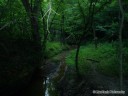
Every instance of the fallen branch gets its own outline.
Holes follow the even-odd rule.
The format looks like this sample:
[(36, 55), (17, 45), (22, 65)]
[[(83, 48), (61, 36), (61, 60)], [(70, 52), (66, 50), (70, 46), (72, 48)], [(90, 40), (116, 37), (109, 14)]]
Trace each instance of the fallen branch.
[(85, 59), (92, 62), (100, 63), (100, 61), (91, 59)]

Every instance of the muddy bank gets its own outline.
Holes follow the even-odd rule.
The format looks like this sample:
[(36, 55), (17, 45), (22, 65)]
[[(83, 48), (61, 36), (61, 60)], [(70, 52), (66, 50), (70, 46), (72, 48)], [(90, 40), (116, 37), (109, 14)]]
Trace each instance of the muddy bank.
[(40, 69), (36, 70), (33, 75), (28, 85), (27, 83), (25, 87), (24, 85), (24, 87), (19, 90), (21, 91), (15, 92), (17, 93), (10, 96), (62, 96), (57, 88), (58, 85), (64, 77), (65, 75), (65, 73), (67, 69), (67, 67), (65, 63), (65, 57), (67, 53), (65, 52), (64, 52), (60, 54), (56, 56), (55, 55), (55, 59), (51, 59), (47, 60), (45, 65), (41, 66)]
[(58, 87), (60, 83), (64, 80), (66, 71), (67, 71), (67, 66), (65, 62), (65, 59), (66, 55), (70, 52), (66, 51), (65, 51), (51, 59), (46, 61), (46, 65), (41, 67), (41, 69), (45, 75), (44, 77), (46, 77), (45, 84), (45, 96), (62, 96), (60, 92), (60, 90), (58, 90)]
[[(76, 78), (75, 68), (71, 67), (68, 67), (66, 63), (65, 64), (65, 59), (69, 51), (65, 51), (51, 59), (47, 60), (45, 64), (46, 65), (41, 66), (37, 71), (29, 84), (24, 90), (19, 92), (18, 94), (12, 96), (98, 96), (100, 95), (93, 94), (93, 90), (119, 90), (119, 79), (106, 76), (98, 72), (97, 67), (96, 69), (96, 64), (92, 64), (90, 69), (86, 75), (82, 75), (82, 78)], [(124, 91), (126, 91), (126, 94), (122, 96), (128, 96), (127, 92), (128, 88), (128, 84), (126, 80), (124, 82)], [(117, 95), (113, 95), (109, 94), (109, 96), (119, 96)], [(102, 95), (99, 96), (107, 96), (102, 94)]]
[(107, 95), (103, 94), (97, 95), (99, 94), (93, 94), (94, 89), (95, 90), (99, 90), (99, 91), (103, 90), (105, 91), (107, 90), (120, 91), (119, 80), (119, 78), (111, 77), (109, 77), (97, 72), (95, 73), (91, 70), (85, 75), (81, 77), (83, 78), (79, 79), (78, 79), (74, 76), (76, 76), (75, 70), (72, 68), (68, 68), (68, 72), (67, 70), (66, 75), (64, 79), (65, 80), (62, 80), (58, 86), (58, 90), (60, 91), (62, 95), (59, 96), (128, 96), (128, 84), (127, 80), (124, 80), (123, 89), (124, 92), (125, 90), (125, 94), (121, 95), (117, 94), (109, 94)]

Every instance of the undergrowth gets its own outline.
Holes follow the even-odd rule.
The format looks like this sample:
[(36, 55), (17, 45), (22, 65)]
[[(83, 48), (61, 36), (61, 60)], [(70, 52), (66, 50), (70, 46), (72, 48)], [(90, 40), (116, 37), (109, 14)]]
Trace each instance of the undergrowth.
[(47, 42), (46, 49), (46, 57), (49, 58), (61, 52), (61, 51), (66, 49), (66, 46), (61, 44), (62, 43), (56, 42)]
[[(118, 47), (114, 46), (111, 45), (113, 44), (107, 43), (101, 43), (103, 44), (99, 44), (97, 49), (96, 50), (93, 44), (91, 44), (84, 46), (81, 47), (79, 55), (79, 66), (81, 74), (87, 74), (87, 72), (91, 69), (91, 65), (95, 63), (97, 62), (93, 62), (90, 60), (98, 61), (97, 65), (96, 67), (99, 72), (109, 76), (117, 76), (118, 78), (119, 74), (119, 68), (120, 68), (118, 56)], [(126, 78), (127, 77), (128, 71), (128, 48), (126, 47), (124, 47), (123, 50), (123, 74)], [(75, 56), (76, 50), (72, 50), (68, 56), (67, 55), (66, 62), (67, 64), (72, 67), (75, 67), (75, 64), (74, 59), (75, 61)]]

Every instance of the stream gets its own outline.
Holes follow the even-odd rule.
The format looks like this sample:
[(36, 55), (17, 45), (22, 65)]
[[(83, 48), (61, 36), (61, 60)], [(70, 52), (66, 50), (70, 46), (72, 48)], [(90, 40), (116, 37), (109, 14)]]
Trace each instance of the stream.
[(54, 85), (48, 76), (46, 80), (40, 79), (42, 78), (37, 78), (37, 79), (31, 82), (31, 84), (29, 84), (29, 87), (25, 89), (25, 90), (22, 94), (21, 96), (58, 96), (56, 89)]
[[(55, 62), (51, 60), (47, 62), (44, 66), (42, 66), (41, 70), (38, 70), (42, 72), (37, 73), (35, 77), (34, 75), (33, 77), (27, 88), (26, 88), (22, 91), (15, 95), (13, 96), (18, 96), (16, 95), (21, 96), (61, 96), (58, 94), (60, 94), (57, 89), (56, 86), (58, 83), (59, 82), (62, 80), (65, 75), (65, 73), (67, 69), (67, 67), (65, 63), (65, 55), (61, 54), (56, 58), (59, 58), (58, 62)], [(44, 74), (46, 75), (44, 76), (43, 77), (38, 74), (41, 73), (41, 75)]]
[(56, 59), (53, 59), (54, 57), (46, 61), (46, 64), (42, 64), (42, 66), (36, 71), (40, 71), (39, 72), (35, 73), (28, 85), (27, 84), (25, 88), (20, 88), (22, 89), (18, 91), (20, 92), (17, 92), (14, 94), (10, 96), (60, 96), (60, 92), (58, 91), (61, 91), (56, 88), (59, 86), (57, 86), (65, 76), (65, 72), (67, 71), (67, 66), (65, 62), (65, 58), (67, 54), (67, 52), (65, 51), (61, 53), (60, 54), (55, 56)]
[(46, 81), (44, 81), (45, 89), (45, 91), (44, 96), (58, 96), (58, 93), (54, 85), (55, 84), (51, 82), (49, 78), (48, 77)]

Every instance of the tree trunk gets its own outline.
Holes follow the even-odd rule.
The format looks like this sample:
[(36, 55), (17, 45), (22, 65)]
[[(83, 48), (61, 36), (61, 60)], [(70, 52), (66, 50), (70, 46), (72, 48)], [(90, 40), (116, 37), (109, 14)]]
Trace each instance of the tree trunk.
[(32, 3), (32, 0), (29, 4), (29, 0), (21, 0), (21, 1), (23, 5), (30, 20), (31, 28), (32, 36), (34, 43), (34, 50), (36, 50), (36, 54), (37, 56), (36, 57), (37, 61), (36, 61), (38, 65), (38, 62), (40, 66), (41, 60), (41, 52), (42, 54), (41, 50), (42, 52), (41, 40), (39, 32), (39, 28), (38, 17), (38, 12), (40, 7), (41, 1), (42, 0), (34, 0)]
[(93, 29), (94, 41), (95, 49), (97, 49), (98, 45), (97, 39), (98, 39), (96, 35), (96, 32), (94, 27)]
[(80, 48), (81, 42), (81, 40), (77, 46), (75, 58), (75, 64), (77, 76), (79, 78), (80, 77), (80, 73), (78, 65), (79, 55)]
[(124, 12), (122, 2), (121, 0), (117, 1), (119, 2), (120, 11), (121, 15), (120, 22), (119, 35), (119, 58), (120, 62), (119, 60), (120, 66), (120, 90), (122, 90), (123, 86), (123, 67), (122, 69), (123, 61), (123, 54), (122, 50), (123, 52), (122, 39), (122, 33), (124, 20)]
[[(48, 32), (46, 28), (46, 24), (45, 19), (44, 17), (43, 20), (42, 19), (44, 33), (43, 36), (44, 34), (43, 39), (43, 43), (42, 41), (43, 47), (42, 46), (43, 53), (43, 57), (42, 55), (43, 61), (44, 65), (45, 64), (46, 56), (45, 57), (46, 47), (48, 36)], [(44, 15), (44, 13), (42, 9), (41, 8), (41, 12), (42, 18)]]
[[(64, 44), (65, 42), (64, 29), (64, 6), (62, 10), (61, 23), (61, 34), (60, 38), (62, 43)], [(64, 4), (64, 0), (61, 0), (62, 4)]]
[(82, 41), (85, 36), (86, 33), (87, 35), (89, 31), (92, 26), (93, 22), (94, 9), (95, 5), (94, 6), (92, 1), (93, 0), (91, 0), (89, 8), (89, 15), (87, 21), (88, 19), (87, 23), (85, 19), (86, 18), (83, 10), (79, 1), (79, 0), (78, 1), (79, 9), (81, 13), (81, 14), (83, 17), (84, 22), (85, 24), (84, 28), (85, 30), (82, 35), (81, 35), (79, 40), (77, 44), (77, 46), (75, 58), (75, 63), (77, 75), (78, 78), (81, 77), (80, 71), (79, 70), (78, 63), (79, 59), (78, 61), (79, 57), (78, 59), (79, 56), (79, 54), (81, 43)]
[(40, 39), (39, 29), (38, 22), (36, 18), (36, 17), (33, 16), (30, 18), (32, 31), (33, 35), (33, 39), (36, 43), (40, 44), (41, 38)]
[(36, 0), (34, 1), (34, 5), (33, 6), (32, 1), (30, 5), (29, 0), (21, 0), (21, 2), (22, 2), (24, 7), (26, 11), (28, 16), (29, 16), (31, 27), (32, 31), (33, 39), (34, 40), (39, 43), (41, 40), (39, 32), (38, 19), (38, 11), (40, 7), (40, 5), (38, 5), (42, 2), (40, 0)]

